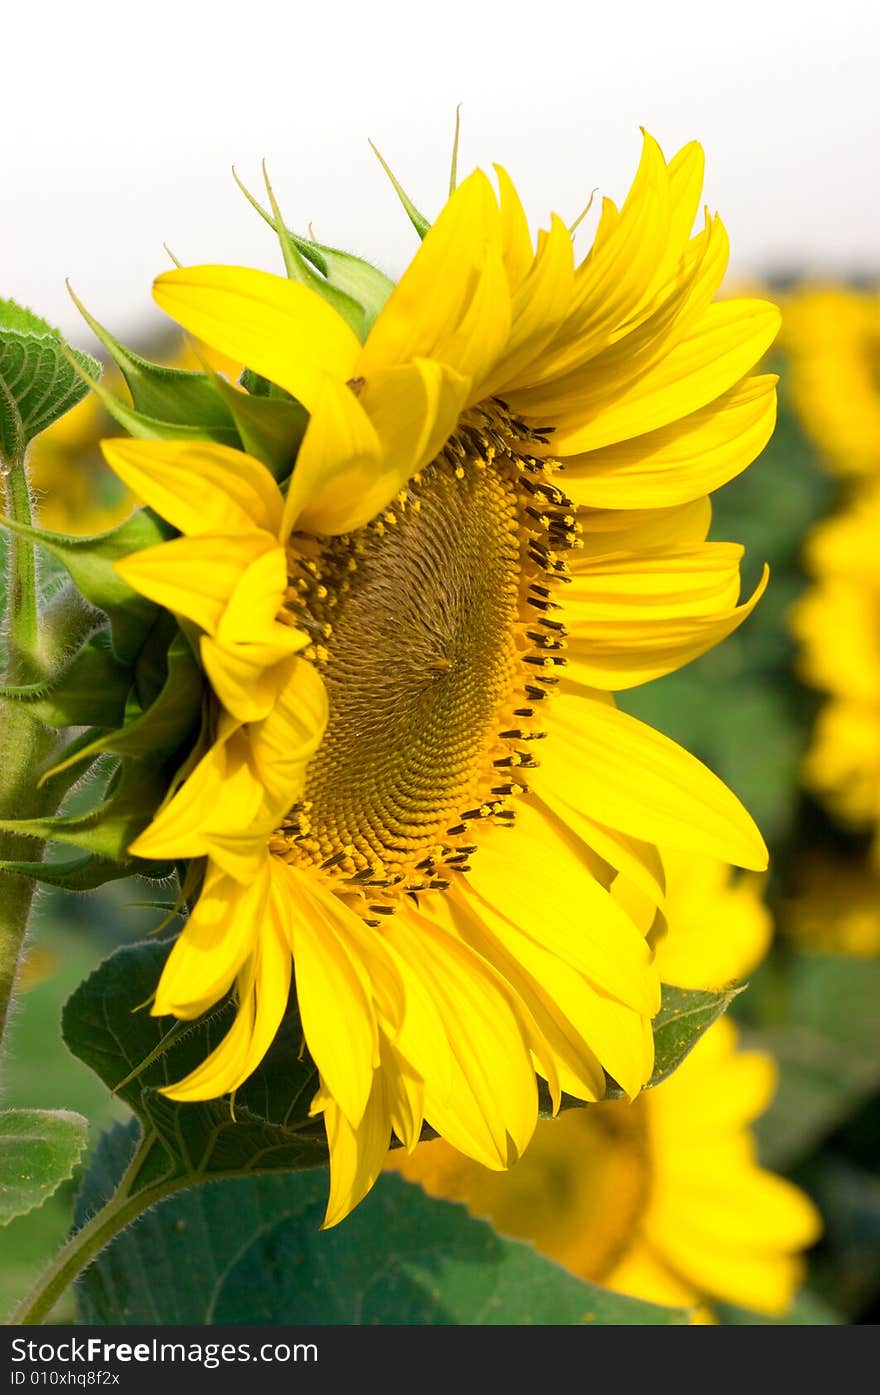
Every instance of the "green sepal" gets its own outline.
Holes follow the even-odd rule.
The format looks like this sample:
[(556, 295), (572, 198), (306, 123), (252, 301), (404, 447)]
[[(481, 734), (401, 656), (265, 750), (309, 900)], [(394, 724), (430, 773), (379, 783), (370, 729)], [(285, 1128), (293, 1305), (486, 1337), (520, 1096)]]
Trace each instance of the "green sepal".
[(30, 441), (78, 403), (88, 390), (78, 373), (84, 371), (97, 378), (101, 367), (89, 355), (77, 350), (64, 350), (60, 341), (60, 333), (32, 312), (10, 300), (0, 299), (0, 454), (11, 460), (20, 459)]
[(122, 719), (132, 680), (131, 670), (119, 662), (111, 652), (108, 633), (103, 630), (93, 635), (65, 666), (39, 683), (18, 686), (0, 685), (0, 698), (25, 704), (37, 719), (54, 728), (73, 726), (115, 727)]
[(352, 254), (312, 240), (303, 238), (288, 230), (289, 236), (302, 255), (332, 284), (359, 302), (363, 308), (365, 337), (369, 332), (395, 286), (394, 281), (369, 262)]
[(0, 870), (28, 878), (40, 883), (73, 892), (91, 891), (111, 881), (134, 876), (165, 881), (174, 875), (174, 865), (166, 862), (148, 862), (134, 857), (119, 862), (93, 854), (47, 863), (32, 861), (0, 861)]
[(129, 406), (98, 382), (83, 372), (82, 376), (98, 397), (108, 414), (134, 438), (144, 440), (184, 440), (203, 441), (207, 439), (236, 448), (239, 444), (239, 436), (234, 423), (203, 424), (164, 420), (148, 415)]
[(235, 424), (240, 442), (245, 451), (263, 463), (279, 482), (287, 478), (290, 474), (309, 419), (307, 411), (299, 402), (288, 396), (284, 398), (242, 391), (228, 383), (219, 375), (214, 376), (215, 387), (226, 403)]
[(84, 759), (91, 759), (105, 752), (136, 757), (169, 754), (178, 749), (199, 723), (203, 691), (202, 674), (186, 638), (178, 631), (167, 652), (167, 676), (161, 690), (149, 707), (143, 710), (137, 704), (129, 707), (135, 713), (126, 724), (99, 737), (67, 757), (49, 772), (47, 779)]
[(125, 347), (90, 314), (71, 290), (71, 297), (87, 323), (113, 359), (123, 376), (129, 389), (135, 411), (147, 418), (166, 424), (172, 423), (198, 429), (202, 436), (217, 428), (228, 429), (232, 426), (227, 409), (215, 391), (211, 380), (201, 373), (152, 363)]
[(249, 202), (274, 231), (278, 237), (288, 278), (313, 290), (330, 304), (349, 325), (362, 342), (366, 334), (364, 307), (361, 303), (325, 276), (317, 273), (302, 254), (297, 241), (288, 230), (283, 220), (264, 167), (264, 175), (272, 209), (271, 215), (248, 190), (235, 174), (236, 181)]
[(88, 601), (106, 613), (110, 621), (114, 651), (122, 661), (133, 661), (157, 614), (157, 606), (132, 590), (115, 571), (113, 563), (128, 555), (167, 540), (174, 531), (148, 509), (139, 509), (111, 532), (84, 538), (55, 533), (0, 517), (0, 521), (9, 529), (38, 543), (63, 565), (80, 591)]
[(431, 226), (430, 222), (415, 206), (399, 182), (382, 155), (371, 140), (370, 145), (383, 168), (420, 239), (424, 239)]
[(111, 779), (106, 795), (96, 807), (82, 813), (0, 821), (0, 831), (75, 846), (116, 861), (127, 860), (127, 848), (147, 824), (164, 796), (167, 788), (167, 775), (141, 762), (124, 761)]

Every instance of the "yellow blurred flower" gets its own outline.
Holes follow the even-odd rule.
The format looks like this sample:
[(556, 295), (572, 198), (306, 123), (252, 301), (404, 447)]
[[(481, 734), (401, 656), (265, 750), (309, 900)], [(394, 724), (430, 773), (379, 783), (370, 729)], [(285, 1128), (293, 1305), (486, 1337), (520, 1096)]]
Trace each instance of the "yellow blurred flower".
[[(454, 1152), (441, 1140), (421, 1144), (412, 1156), (393, 1153), (388, 1165), (437, 1195), (464, 1201), (473, 1214), (490, 1219), (500, 1231), (532, 1241), (537, 1248), (583, 1277), (639, 1298), (696, 1309), (696, 1321), (712, 1321), (711, 1302), (719, 1299), (774, 1316), (783, 1316), (803, 1275), (801, 1251), (818, 1237), (820, 1222), (814, 1207), (796, 1187), (759, 1166), (749, 1125), (769, 1104), (775, 1084), (775, 1064), (763, 1052), (738, 1050), (736, 1027), (725, 1018), (714, 1025), (671, 1077), (630, 1104), (606, 1103), (566, 1112), (560, 1118), (541, 1122), (527, 1154), (508, 1175), (492, 1174)], [(730, 869), (678, 859), (670, 866), (669, 933), (657, 952), (661, 977), (690, 986), (716, 987), (749, 968), (764, 949), (770, 921), (755, 878), (731, 880)]]
[(804, 767), (804, 780), (842, 821), (878, 834), (880, 827), (880, 548), (880, 481), (866, 481), (840, 514), (819, 524), (806, 545), (806, 563), (816, 580), (792, 610), (791, 626), (801, 646), (798, 664), (805, 681), (829, 695), (819, 714)]
[(860, 291), (837, 285), (804, 286), (784, 300), (780, 344), (788, 353), (787, 381), (792, 401), (802, 424), (833, 469), (843, 475), (867, 475), (880, 471), (880, 292)]
[(814, 853), (797, 868), (793, 891), (784, 908), (782, 927), (802, 948), (823, 953), (872, 957), (880, 955), (880, 872), (860, 858), (821, 852)]
[(34, 503), (35, 521), (48, 530), (74, 535), (88, 535), (110, 530), (131, 511), (135, 501), (106, 464), (101, 453), (100, 442), (117, 429), (94, 393), (90, 392), (78, 405), (34, 439), (28, 454), (28, 471)]

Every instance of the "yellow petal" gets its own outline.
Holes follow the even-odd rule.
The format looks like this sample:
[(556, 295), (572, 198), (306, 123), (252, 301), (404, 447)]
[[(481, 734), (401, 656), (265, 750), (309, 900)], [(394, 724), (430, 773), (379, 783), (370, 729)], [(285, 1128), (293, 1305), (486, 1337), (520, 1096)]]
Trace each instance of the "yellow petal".
[(170, 1013), (187, 1020), (198, 1016), (225, 995), (249, 955), (254, 951), (267, 907), (269, 888), (268, 858), (264, 858), (259, 874), (245, 885), (236, 882), (215, 865), (209, 864), (197, 904), (176, 941), (162, 972), (151, 1012), (159, 1017)]
[(514, 294), (512, 304), (511, 327), (504, 350), (482, 387), (483, 394), (490, 396), (497, 391), (509, 392), (521, 377), (528, 378), (531, 366), (540, 359), (542, 351), (555, 334), (570, 306), (574, 276), (572, 240), (565, 225), (554, 214), (549, 233), (544, 235), (531, 269)]
[(746, 468), (763, 449), (772, 434), (776, 418), (775, 375), (749, 377), (705, 407), (654, 431), (566, 460), (565, 489), (577, 505), (599, 508), (651, 507), (654, 503), (677, 504), (710, 493)]
[(382, 446), (375, 429), (352, 389), (345, 383), (325, 375), (314, 395), (311, 417), (299, 451), (284, 510), (283, 533), (285, 537), (293, 530), (330, 534), (344, 532), (345, 512), (363, 489), (371, 487), (382, 468)]
[(711, 304), (687, 335), (651, 370), (643, 375), (585, 424), (581, 405), (574, 408), (570, 425), (561, 422), (553, 436), (553, 453), (562, 457), (576, 455), (648, 433), (692, 414), (729, 391), (758, 361), (775, 338), (781, 320), (778, 309), (766, 301), (741, 299)]
[(357, 1127), (364, 1115), (378, 1061), (378, 1035), (370, 981), (357, 958), (351, 953), (346, 940), (347, 923), (354, 914), (316, 878), (273, 858), (273, 900), (285, 918), (285, 927), (293, 953), (299, 1010), (306, 1042), (328, 1090), (353, 1129)]
[(178, 538), (133, 554), (114, 564), (116, 572), (137, 592), (174, 613), (189, 618), (210, 634), (215, 632), (225, 609), (243, 574), (256, 559), (275, 546), (273, 538), (262, 532), (230, 534), (207, 534), (192, 538)]
[(263, 788), (265, 802), (272, 811), (276, 823), (292, 806), (303, 785), (307, 763), (314, 754), (324, 734), (328, 717), (327, 691), (323, 679), (310, 662), (295, 657), (284, 666), (285, 672), (274, 704), (264, 720), (250, 728), (250, 757), (258, 780)]
[(455, 190), (425, 237), (414, 258), (384, 306), (369, 335), (357, 366), (357, 375), (368, 379), (378, 370), (410, 362), (416, 358), (438, 359), (458, 369), (457, 360), (445, 356), (441, 347), (456, 334), (465, 319), (478, 288), (490, 247), (500, 253), (500, 216), (493, 191), (485, 174), (478, 169)]
[(322, 1228), (327, 1229), (336, 1225), (346, 1217), (371, 1189), (384, 1164), (390, 1144), (391, 1118), (386, 1102), (382, 1071), (377, 1071), (369, 1100), (359, 1124), (354, 1128), (325, 1086), (320, 1090), (312, 1112), (323, 1112), (330, 1156), (330, 1192)]
[[(257, 819), (263, 799), (262, 787), (248, 766), (246, 740), (228, 724), (169, 802), (161, 808), (149, 826), (132, 843), (129, 850), (136, 856), (159, 860), (205, 856), (212, 848), (215, 836), (247, 830), (249, 825)], [(257, 833), (255, 839), (257, 847), (264, 839)]]
[(506, 986), (474, 952), (417, 912), (409, 909), (391, 918), (386, 938), (419, 978), (444, 1026), (454, 1086), (450, 1097), (443, 1099), (436, 1088), (430, 1059), (413, 1059), (412, 1064), (425, 1081), (425, 1113), (429, 1122), (460, 1149), (497, 1171), (510, 1165), (526, 1147), (537, 1119), (537, 1096), (534, 1072), (523, 1030), (511, 1006)]
[(470, 380), (434, 361), (419, 360), (406, 365), (378, 371), (364, 386), (357, 403), (349, 389), (342, 389), (349, 401), (331, 386), (310, 424), (298, 459), (288, 501), (288, 512), (293, 527), (329, 535), (352, 532), (383, 512), (412, 476), (434, 457), (453, 431), (470, 389)]
[(575, 274), (575, 298), (571, 312), (532, 377), (532, 382), (551, 382), (593, 356), (608, 342), (615, 329), (637, 309), (654, 281), (669, 234), (669, 180), (666, 165), (657, 142), (645, 132), (641, 160), (633, 184), (619, 214), (612, 203), (605, 201), (603, 217), (591, 251)]
[(596, 510), (582, 509), (578, 510), (578, 523), (582, 531), (583, 558), (602, 556), (612, 552), (632, 552), (663, 547), (686, 547), (705, 541), (711, 524), (712, 513), (710, 500), (704, 496), (685, 504), (645, 509)]
[(625, 876), (657, 907), (662, 907), (665, 895), (665, 882), (663, 866), (658, 851), (653, 845), (628, 836), (595, 821), (573, 803), (569, 791), (550, 778), (540, 769), (530, 773), (530, 790), (536, 811), (566, 827), (570, 836), (580, 839), (614, 869)]
[(242, 573), (212, 636), (203, 636), (200, 648), (203, 664), (215, 693), (227, 711), (244, 723), (259, 721), (272, 709), (287, 672), (279, 665), (310, 643), (310, 637), (306, 632), (281, 623), (276, 618), (282, 606), (287, 584), (287, 563), (284, 549), (276, 548), (259, 557)]
[[(566, 839), (564, 826), (543, 817), (524, 800), (518, 804), (514, 829), (493, 829), (484, 835), (467, 878), (467, 885), (482, 902), (535, 941), (589, 978), (596, 986), (651, 1017), (660, 1007), (659, 982), (651, 966), (652, 954), (642, 934), (593, 876), (578, 853), (576, 843)], [(521, 875), (524, 863), (531, 869), (528, 876)]]
[(284, 388), (312, 411), (315, 405), (323, 376), (328, 373), (343, 382), (352, 376), (360, 345), (351, 327), (317, 293), (300, 284), (260, 270), (234, 266), (212, 265), (175, 269), (156, 278), (153, 294), (160, 307), (193, 335)]
[(637, 1093), (650, 1075), (653, 1063), (653, 1041), (648, 1018), (599, 991), (584, 974), (475, 897), (464, 880), (456, 886), (455, 904), (466, 916), (463, 933), (507, 979), (530, 1010), (551, 1054), (561, 1088), (581, 1099), (600, 1100), (605, 1092), (605, 1077), (595, 1069), (599, 1062), (631, 1097)]
[(767, 865), (767, 849), (751, 817), (727, 787), (693, 756), (661, 734), (609, 704), (560, 692), (554, 699), (550, 716), (550, 734), (541, 757), (545, 778), (556, 781), (592, 818), (648, 842), (717, 857), (734, 864), (761, 870)]
[(156, 441), (116, 439), (101, 442), (105, 460), (135, 495), (184, 534), (227, 533), (260, 529), (277, 536), (281, 524), (282, 500), (276, 483), (264, 465), (243, 452), (210, 442)]
[[(620, 691), (674, 671), (713, 647), (738, 627), (753, 610), (770, 580), (767, 567), (752, 596), (741, 605), (729, 604), (729, 589), (739, 590), (738, 549), (728, 544), (708, 544), (689, 554), (668, 554), (669, 573), (662, 577), (663, 559), (644, 554), (639, 560), (641, 570), (638, 578), (629, 558), (623, 556), (582, 570), (566, 595), (567, 677), (588, 687)], [(689, 577), (685, 571), (687, 562), (693, 563)], [(614, 592), (627, 571), (626, 582)]]
[(511, 292), (515, 292), (533, 265), (533, 249), (526, 216), (518, 194), (508, 172), (501, 166), (495, 163), (494, 168), (498, 179), (501, 216), (501, 243), (502, 257)]
[(221, 1043), (200, 1066), (182, 1081), (160, 1092), (179, 1101), (210, 1099), (237, 1089), (256, 1069), (275, 1037), (287, 1006), (291, 975), (291, 964), (289, 951), (275, 919), (271, 915), (262, 925), (253, 954), (238, 978), (239, 1008), (234, 1024)]

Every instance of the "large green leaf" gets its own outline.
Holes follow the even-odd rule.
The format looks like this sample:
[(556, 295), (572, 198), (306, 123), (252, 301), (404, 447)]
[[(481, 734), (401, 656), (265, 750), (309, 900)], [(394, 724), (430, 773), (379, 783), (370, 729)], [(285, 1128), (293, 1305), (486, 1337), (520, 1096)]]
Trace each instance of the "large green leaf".
[(79, 1114), (66, 1110), (15, 1109), (0, 1111), (0, 1225), (41, 1205), (72, 1173), (85, 1148), (88, 1132), (88, 1121)]
[[(81, 400), (88, 390), (73, 364), (60, 347), (60, 334), (37, 315), (9, 300), (0, 299), (0, 455), (12, 460), (21, 458), (28, 443)], [(78, 351), (68, 350), (69, 357), (96, 379), (101, 369), (91, 357)]]
[[(78, 1314), (83, 1323), (284, 1324), (294, 1318), (301, 1324), (468, 1324), (667, 1324), (687, 1321), (684, 1313), (615, 1295), (577, 1278), (522, 1243), (504, 1238), (456, 1204), (428, 1198), (421, 1189), (392, 1174), (380, 1178), (370, 1195), (342, 1225), (326, 1233), (320, 1230), (327, 1190), (327, 1174), (323, 1171), (269, 1178), (238, 1178), (184, 1193), (165, 1202), (122, 1233), (78, 1281)], [(87, 1219), (106, 1201), (132, 1153), (132, 1131), (118, 1128), (102, 1140), (77, 1202), (78, 1222)]]

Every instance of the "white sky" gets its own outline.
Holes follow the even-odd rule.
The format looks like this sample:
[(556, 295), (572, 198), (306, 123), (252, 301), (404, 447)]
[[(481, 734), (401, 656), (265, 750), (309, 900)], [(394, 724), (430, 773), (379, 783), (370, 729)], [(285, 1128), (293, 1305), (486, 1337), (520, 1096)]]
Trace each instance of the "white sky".
[(286, 220), (302, 231), (311, 219), (319, 238), (360, 252), (397, 275), (416, 245), (411, 231), (366, 142), (372, 136), (420, 207), (430, 216), (445, 197), (455, 104), (463, 102), (460, 171), (499, 160), (511, 170), (535, 226), (553, 209), (570, 221), (595, 185), (619, 199), (636, 165), (643, 123), (669, 154), (691, 136), (701, 139), (708, 156), (707, 201), (726, 218), (737, 274), (787, 268), (880, 276), (880, 3), (876, 0), (739, 0), (738, 4), (691, 0), (577, 1), (363, 0), (358, 4), (289, 0), (282, 6), (224, 0), (86, 0), (81, 4), (18, 6), (3, 22), (4, 151), (0, 222), (0, 292), (27, 303), (87, 347), (91, 340), (63, 290), (66, 275), (94, 314), (124, 338), (162, 327), (148, 294), (152, 276), (167, 266), (163, 240), (182, 261), (248, 262), (280, 270), (270, 232), (246, 206), (228, 174), (232, 163), (256, 192), (265, 155)]

